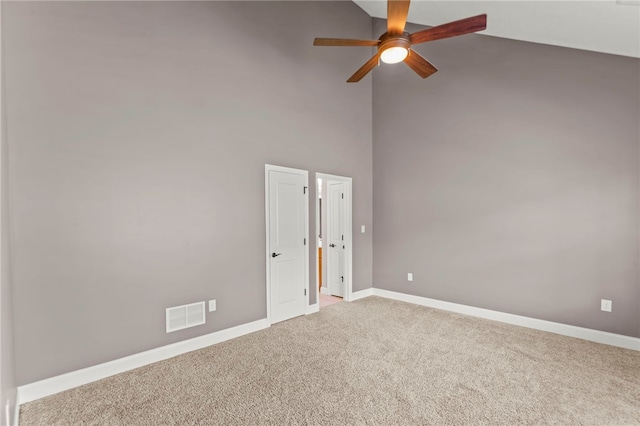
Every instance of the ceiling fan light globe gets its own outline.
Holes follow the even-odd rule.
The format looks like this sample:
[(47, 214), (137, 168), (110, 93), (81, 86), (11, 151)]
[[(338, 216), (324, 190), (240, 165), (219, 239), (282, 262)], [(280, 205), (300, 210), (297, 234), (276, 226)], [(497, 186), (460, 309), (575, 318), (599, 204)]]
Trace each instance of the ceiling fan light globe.
[(398, 63), (404, 61), (407, 56), (409, 52), (407, 48), (399, 46), (393, 46), (395, 47), (390, 47), (386, 49), (382, 52), (380, 57), (383, 62), (390, 64)]

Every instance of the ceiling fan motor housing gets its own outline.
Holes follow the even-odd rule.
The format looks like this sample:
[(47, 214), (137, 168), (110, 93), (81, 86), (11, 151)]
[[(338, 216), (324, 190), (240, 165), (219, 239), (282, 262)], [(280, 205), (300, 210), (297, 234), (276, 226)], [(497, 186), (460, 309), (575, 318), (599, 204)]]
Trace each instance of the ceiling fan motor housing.
[(388, 33), (384, 33), (379, 39), (380, 43), (378, 46), (378, 53), (381, 53), (389, 48), (394, 47), (401, 47), (409, 50), (411, 46), (411, 43), (409, 39), (409, 32), (405, 32), (401, 35), (389, 35)]

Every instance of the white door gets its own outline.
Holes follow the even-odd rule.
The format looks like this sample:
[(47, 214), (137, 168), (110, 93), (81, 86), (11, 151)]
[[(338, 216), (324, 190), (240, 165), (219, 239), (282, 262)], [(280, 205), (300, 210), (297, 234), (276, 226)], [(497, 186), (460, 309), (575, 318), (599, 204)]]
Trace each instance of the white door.
[(307, 213), (306, 176), (301, 174), (270, 170), (268, 174), (269, 248), (268, 258), (269, 266), (270, 306), (271, 324), (304, 314), (306, 299), (306, 217)]
[(335, 296), (344, 297), (344, 287), (345, 275), (344, 271), (345, 257), (345, 232), (344, 205), (345, 183), (329, 181), (327, 191), (328, 198), (327, 211), (328, 218), (327, 225), (327, 237), (328, 266), (329, 290), (330, 294)]

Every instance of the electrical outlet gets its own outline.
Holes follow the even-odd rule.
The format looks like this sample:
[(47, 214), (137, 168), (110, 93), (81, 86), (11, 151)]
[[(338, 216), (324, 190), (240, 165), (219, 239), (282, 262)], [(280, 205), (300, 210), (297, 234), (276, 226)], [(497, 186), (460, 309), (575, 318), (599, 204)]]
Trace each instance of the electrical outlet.
[(413, 282), (413, 273), (408, 273), (407, 276), (407, 280), (411, 282), (412, 280)]
[(216, 311), (216, 300), (210, 300), (209, 303), (209, 312)]
[(612, 312), (612, 302), (611, 300), (601, 299), (601, 311), (610, 312)]

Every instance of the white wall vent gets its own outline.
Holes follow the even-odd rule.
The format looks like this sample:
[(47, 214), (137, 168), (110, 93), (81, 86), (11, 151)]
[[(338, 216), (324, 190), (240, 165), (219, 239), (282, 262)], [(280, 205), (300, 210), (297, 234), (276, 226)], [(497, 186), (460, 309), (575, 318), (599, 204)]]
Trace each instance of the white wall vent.
[(191, 304), (174, 307), (166, 309), (166, 331), (167, 333), (203, 324), (206, 322), (205, 313), (205, 301)]

